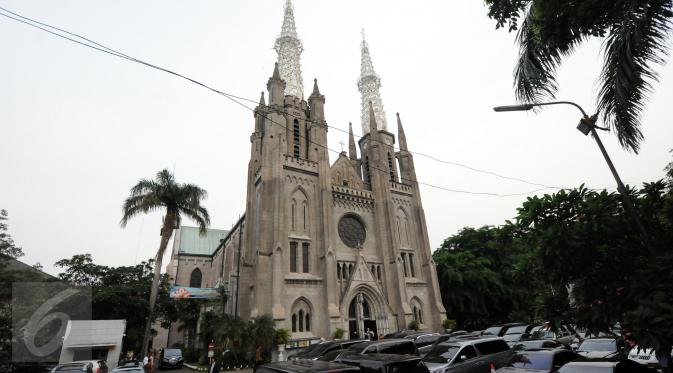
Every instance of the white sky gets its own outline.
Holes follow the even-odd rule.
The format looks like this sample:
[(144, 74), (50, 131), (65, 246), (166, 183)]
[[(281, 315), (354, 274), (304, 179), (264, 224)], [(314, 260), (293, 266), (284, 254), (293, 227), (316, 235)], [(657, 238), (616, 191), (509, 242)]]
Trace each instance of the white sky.
[[(47, 272), (56, 273), (53, 262), (89, 251), (99, 264), (130, 265), (153, 256), (159, 243), (160, 213), (137, 218), (125, 229), (120, 228), (121, 206), (130, 188), (139, 178), (150, 177), (163, 168), (175, 169), (179, 181), (199, 184), (210, 193), (205, 203), (211, 214), (213, 228), (229, 229), (244, 209), (249, 137), (255, 123), (250, 112), (216, 94), (172, 76), (82, 47), (0, 16), (0, 207), (10, 211), (10, 233), (25, 252), (25, 263), (42, 262)], [(514, 103), (512, 72), (517, 54), (513, 35), (495, 28), (482, 1), (294, 0), (297, 29), (303, 43), (302, 70), (307, 92), (315, 76), (326, 99), (327, 123), (346, 130), (350, 120), (359, 134), (360, 100), (356, 85), (360, 64), (360, 28), (365, 27), (376, 72), (383, 78), (382, 96), (391, 132), (396, 132), (394, 114), (400, 111), (410, 148), (436, 157), (550, 185), (614, 188), (614, 182), (594, 142), (574, 129), (580, 115), (571, 107), (551, 107), (540, 113), (493, 113), (492, 106)], [(169, 68), (234, 94), (257, 99), (273, 69), (276, 56), (272, 46), (281, 26), (283, 1), (180, 1), (2, 0), (0, 4), (16, 12), (83, 35), (138, 58)], [(672, 147), (673, 131), (670, 121), (673, 92), (673, 67), (661, 67), (661, 79), (642, 119), (646, 138), (639, 156), (622, 150), (612, 135), (603, 135), (605, 144), (625, 182), (634, 183), (659, 179)], [(421, 187), (432, 247), (463, 227), (500, 224), (513, 216), (525, 197), (474, 196)], [(537, 187), (476, 173), (415, 156), (418, 180), (454, 189), (508, 193), (527, 192)], [(560, 99), (576, 100), (588, 111), (593, 110), (601, 61), (599, 40), (584, 45), (560, 70)], [(330, 129), (330, 148), (340, 150), (348, 135)]]

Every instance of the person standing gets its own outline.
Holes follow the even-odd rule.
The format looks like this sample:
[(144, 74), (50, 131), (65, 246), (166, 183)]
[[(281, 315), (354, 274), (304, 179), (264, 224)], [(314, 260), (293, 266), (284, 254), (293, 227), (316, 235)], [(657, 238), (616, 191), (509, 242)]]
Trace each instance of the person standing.
[(255, 360), (253, 370), (253, 372), (256, 372), (260, 364), (261, 366), (262, 360), (262, 347), (258, 345), (255, 351)]
[(143, 360), (143, 366), (144, 366), (147, 373), (154, 373), (153, 363), (154, 361), (152, 351), (149, 351)]
[(208, 373), (218, 373), (220, 372), (219, 365), (215, 357), (211, 357), (210, 360), (210, 364), (208, 369)]

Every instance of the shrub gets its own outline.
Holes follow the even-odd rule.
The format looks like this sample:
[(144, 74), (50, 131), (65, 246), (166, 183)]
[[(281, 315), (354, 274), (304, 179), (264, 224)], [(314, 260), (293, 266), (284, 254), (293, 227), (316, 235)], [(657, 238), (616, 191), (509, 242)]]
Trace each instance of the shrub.
[(275, 340), (277, 345), (286, 345), (290, 337), (290, 331), (286, 329), (282, 328), (280, 329), (276, 329), (275, 332)]
[(443, 327), (446, 329), (455, 329), (456, 327), (456, 321), (451, 319), (444, 319), (442, 323)]
[(419, 325), (417, 321), (415, 320), (413, 320), (409, 323), (408, 328), (409, 330), (413, 330), (417, 331), (419, 329)]
[(335, 339), (342, 339), (345, 333), (345, 330), (341, 328), (337, 328), (334, 332), (333, 337)]

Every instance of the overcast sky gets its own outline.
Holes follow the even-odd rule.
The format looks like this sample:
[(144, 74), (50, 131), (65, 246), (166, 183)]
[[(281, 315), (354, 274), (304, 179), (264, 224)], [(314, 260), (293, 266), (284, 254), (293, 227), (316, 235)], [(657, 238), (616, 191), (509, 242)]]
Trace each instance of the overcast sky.
[[(160, 213), (138, 217), (123, 230), (119, 225), (122, 203), (132, 184), (165, 168), (174, 169), (179, 181), (195, 183), (206, 189), (213, 228), (229, 229), (244, 209), (249, 138), (255, 122), (250, 112), (216, 94), (178, 78), (59, 39), (0, 16), (0, 207), (10, 211), (10, 232), (26, 254), (22, 260), (30, 264), (40, 261), (48, 273), (59, 273), (52, 263), (79, 253), (91, 253), (98, 264), (127, 266), (152, 257), (159, 243)], [(539, 113), (493, 113), (492, 106), (514, 103), (512, 72), (517, 55), (513, 34), (495, 28), (481, 0), (436, 1), (294, 0), (297, 29), (304, 46), (302, 69), (306, 92), (315, 76), (326, 99), (327, 124), (346, 130), (350, 120), (360, 134), (360, 97), (356, 86), (360, 65), (360, 29), (365, 27), (375, 68), (383, 80), (382, 96), (391, 132), (396, 132), (394, 113), (401, 113), (410, 150), (423, 152), (441, 159), (549, 185), (573, 187), (584, 183), (593, 188), (614, 188), (614, 182), (594, 142), (574, 129), (580, 115), (571, 107), (551, 107)], [(125, 53), (174, 70), (228, 92), (257, 100), (272, 72), (276, 56), (272, 47), (282, 24), (283, 1), (182, 1), (0, 0), (0, 5), (29, 17), (78, 33)], [(643, 116), (645, 140), (639, 155), (623, 151), (610, 133), (602, 137), (624, 181), (632, 184), (659, 179), (672, 149), (673, 67), (660, 67), (661, 78)], [(514, 216), (525, 197), (498, 197), (457, 193), (421, 187), (432, 248), (465, 226), (497, 225)], [(451, 189), (506, 194), (530, 191), (539, 188), (470, 171), (415, 155), (418, 180)], [(564, 62), (559, 74), (560, 99), (572, 100), (593, 111), (601, 62), (600, 40), (584, 44), (574, 56)], [(331, 149), (340, 150), (348, 135), (332, 129), (328, 132)]]

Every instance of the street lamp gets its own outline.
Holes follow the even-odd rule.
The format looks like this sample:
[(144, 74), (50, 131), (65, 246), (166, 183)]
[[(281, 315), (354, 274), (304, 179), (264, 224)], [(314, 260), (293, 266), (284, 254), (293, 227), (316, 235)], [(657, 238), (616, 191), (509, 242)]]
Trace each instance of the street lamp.
[(609, 128), (600, 127), (596, 125), (598, 113), (588, 116), (581, 106), (573, 102), (567, 101), (556, 101), (558, 102), (536, 103), (528, 103), (517, 105), (499, 106), (492, 109), (497, 112), (522, 111), (528, 111), (538, 106), (559, 105), (563, 104), (567, 105), (571, 105), (579, 109), (583, 116), (578, 124), (577, 129), (585, 135), (591, 133), (599, 148), (612, 174), (616, 181), (618, 192), (622, 195), (626, 207), (636, 224), (641, 234), (642, 240), (651, 255), (655, 255), (651, 247), (647, 232), (637, 213), (629, 195), (620, 177), (595, 129), (607, 131)]

